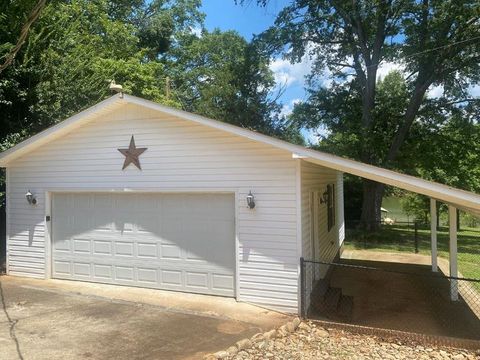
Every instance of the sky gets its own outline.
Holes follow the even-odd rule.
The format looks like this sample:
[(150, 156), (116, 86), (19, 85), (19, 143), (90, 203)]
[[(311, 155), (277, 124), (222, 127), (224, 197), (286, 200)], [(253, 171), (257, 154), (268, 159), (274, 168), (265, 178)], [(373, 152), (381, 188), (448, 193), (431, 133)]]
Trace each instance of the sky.
[[(253, 35), (259, 34), (265, 30), (273, 24), (277, 14), (291, 1), (287, 0), (270, 0), (266, 8), (261, 7), (256, 4), (256, 0), (246, 0), (247, 5), (236, 5), (234, 0), (203, 0), (202, 11), (206, 14), (205, 27), (210, 31), (216, 28), (223, 30), (235, 30), (248, 40), (252, 39)], [(304, 88), (305, 84), (305, 77), (309, 72), (311, 62), (306, 56), (301, 63), (295, 64), (291, 64), (287, 61), (280, 58), (272, 60), (271, 67), (274, 73), (277, 85), (285, 88), (280, 100), (284, 105), (282, 110), (286, 115), (292, 110), (294, 103), (305, 99), (306, 93)]]

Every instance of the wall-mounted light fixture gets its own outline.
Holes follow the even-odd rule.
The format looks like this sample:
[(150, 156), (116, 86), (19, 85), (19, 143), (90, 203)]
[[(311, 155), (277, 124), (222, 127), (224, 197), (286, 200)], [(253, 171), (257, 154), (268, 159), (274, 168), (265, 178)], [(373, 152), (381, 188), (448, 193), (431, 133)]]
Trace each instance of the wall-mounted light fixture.
[(320, 203), (323, 204), (328, 204), (330, 195), (330, 185), (328, 185), (326, 190), (325, 190), (320, 198)]
[(34, 194), (33, 195), (29, 189), (25, 195), (27, 202), (31, 205), (35, 205), (37, 204), (37, 200)]
[(251, 191), (250, 191), (246, 198), (248, 207), (251, 209), (254, 209), (256, 204), (255, 205), (255, 200), (254, 196)]

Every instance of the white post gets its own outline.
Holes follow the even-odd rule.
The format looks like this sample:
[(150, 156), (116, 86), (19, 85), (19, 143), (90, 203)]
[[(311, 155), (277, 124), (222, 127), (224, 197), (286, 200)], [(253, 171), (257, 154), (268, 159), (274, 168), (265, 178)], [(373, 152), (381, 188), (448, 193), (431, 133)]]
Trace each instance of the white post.
[[(449, 252), (450, 274), (451, 277), (458, 277), (457, 264), (457, 215), (455, 206), (449, 205)], [(454, 279), (450, 279), (450, 293), (452, 301), (458, 301), (458, 280)]]
[(437, 256), (437, 221), (436, 200), (432, 198), (430, 200), (431, 229), (431, 261), (432, 269), (433, 273), (438, 271)]

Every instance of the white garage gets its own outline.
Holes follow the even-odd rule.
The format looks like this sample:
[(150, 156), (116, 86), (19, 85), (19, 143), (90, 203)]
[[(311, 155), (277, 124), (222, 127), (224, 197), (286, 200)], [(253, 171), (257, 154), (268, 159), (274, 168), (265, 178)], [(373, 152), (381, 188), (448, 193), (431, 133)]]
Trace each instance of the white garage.
[(52, 220), (52, 277), (57, 278), (98, 282), (228, 296), (234, 296), (235, 250), (234, 199), (233, 194), (156, 194), (54, 193), (53, 197)]
[(343, 192), (343, 172), (422, 194), (476, 213), (480, 212), (480, 196), (431, 182), (295, 145), (245, 129), (168, 107), (126, 94), (118, 94), (24, 141), (0, 154), (0, 166), (6, 168), (7, 270), (8, 275), (85, 281), (223, 296), (286, 312), (299, 312), (301, 305), (301, 286), (307, 295), (315, 285), (312, 273), (306, 272), (302, 284), (299, 258), (332, 262), (340, 253), (344, 237)]
[[(311, 162), (306, 153), (325, 155), (251, 131), (124, 94), (118, 94), (30, 138), (0, 154), (0, 166), (6, 168), (7, 218), (7, 271), (9, 275), (104, 283), (228, 297), (285, 312), (298, 312), (300, 303), (300, 256), (308, 256), (313, 241), (320, 257), (328, 261), (338, 254), (343, 238), (343, 180), (341, 171)], [(330, 196), (329, 207), (322, 203), (312, 204), (328, 189), (335, 191)]]

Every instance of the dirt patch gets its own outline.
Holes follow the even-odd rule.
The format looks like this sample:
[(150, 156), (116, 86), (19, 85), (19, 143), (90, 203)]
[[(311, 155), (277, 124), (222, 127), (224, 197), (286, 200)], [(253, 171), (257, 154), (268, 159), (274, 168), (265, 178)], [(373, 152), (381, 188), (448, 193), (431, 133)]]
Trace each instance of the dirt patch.
[[(381, 261), (377, 258), (373, 259), (350, 259), (340, 260), (346, 266), (334, 266), (329, 286), (340, 289), (342, 294), (353, 298), (353, 314), (346, 322), (351, 324), (425, 334), (470, 339), (476, 340), (480, 339), (480, 320), (460, 287), (459, 301), (450, 301), (450, 280), (438, 274), (432, 274), (430, 266), (419, 264), (410, 259), (410, 263)], [(310, 314), (315, 318), (329, 320), (329, 314), (317, 312)], [(480, 305), (480, 296), (477, 296), (475, 305)], [(330, 317), (334, 321), (338, 320)]]

